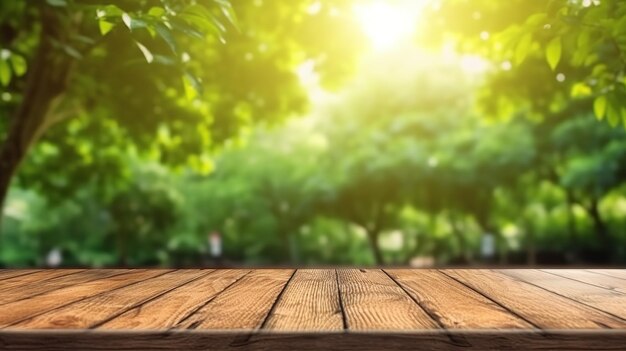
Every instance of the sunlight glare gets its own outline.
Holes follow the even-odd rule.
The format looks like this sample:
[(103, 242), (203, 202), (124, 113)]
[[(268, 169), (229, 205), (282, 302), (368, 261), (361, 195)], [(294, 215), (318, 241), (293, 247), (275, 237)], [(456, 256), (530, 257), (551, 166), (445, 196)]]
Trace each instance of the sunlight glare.
[(467, 73), (473, 75), (481, 75), (485, 73), (490, 67), (490, 65), (488, 61), (484, 59), (479, 56), (471, 55), (462, 55), (460, 58), (460, 64), (462, 69)]
[(355, 14), (361, 26), (364, 33), (370, 41), (374, 50), (385, 50), (390, 48), (400, 41), (409, 37), (415, 31), (420, 14), (422, 8), (429, 2), (425, 0), (398, 0), (396, 1), (378, 1), (361, 4), (354, 7)]

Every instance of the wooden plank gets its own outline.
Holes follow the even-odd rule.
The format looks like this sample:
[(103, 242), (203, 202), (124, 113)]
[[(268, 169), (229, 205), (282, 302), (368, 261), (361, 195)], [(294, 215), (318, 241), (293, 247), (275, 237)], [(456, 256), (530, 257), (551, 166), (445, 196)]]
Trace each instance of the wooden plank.
[(126, 330), (139, 329), (168, 329), (179, 323), (209, 302), (224, 290), (247, 274), (251, 270), (236, 269), (238, 270), (219, 270), (182, 286), (140, 306), (130, 309), (117, 317), (99, 326), (98, 329), (122, 329)]
[(285, 286), (294, 273), (292, 269), (259, 269), (251, 272), (231, 286), (188, 318), (176, 325), (175, 328), (194, 329), (238, 329), (255, 330), (261, 327)]
[(626, 270), (624, 269), (592, 269), (587, 271), (593, 272), (599, 274), (606, 275), (621, 279), (625, 279), (626, 281)]
[(18, 288), (3, 290), (0, 294), (0, 306), (4, 304), (33, 297), (47, 292), (95, 280), (130, 272), (128, 269), (95, 269), (93, 270), (88, 270), (73, 274), (59, 277), (46, 281), (40, 283), (32, 284), (26, 287), (21, 286)]
[(53, 279), (78, 273), (85, 270), (81, 269), (52, 269), (50, 270), (44, 270), (35, 272), (31, 274), (14, 277), (2, 280), (0, 287), (0, 294), (4, 291), (12, 289), (21, 289), (27, 288), (35, 284), (37, 285), (44, 284)]
[(338, 273), (338, 282), (348, 330), (413, 330), (438, 328), (436, 322), (431, 319), (424, 310), (409, 297), (406, 292), (382, 271), (378, 269), (340, 269)]
[(626, 294), (626, 280), (606, 275), (598, 274), (591, 271), (576, 269), (540, 269), (542, 271), (578, 281), (607, 289), (625, 294)]
[(12, 328), (40, 329), (68, 329), (89, 328), (100, 323), (123, 313), (129, 309), (141, 306), (144, 302), (196, 279), (209, 273), (205, 270), (177, 270), (128, 286), (81, 300), (45, 313), (35, 316), (13, 325)]
[(334, 333), (264, 333), (242, 341), (242, 332), (198, 331), (94, 331), (85, 332), (65, 330), (44, 330), (35, 332), (0, 331), (0, 345), (11, 350), (48, 350), (52, 351), (83, 350), (236, 350), (270, 350), (274, 351), (315, 350), (430, 350), (434, 351), (503, 350), (623, 350), (626, 343), (626, 333), (622, 331), (548, 331), (544, 332), (522, 331), (508, 333), (500, 331), (457, 331), (456, 336), (468, 342), (462, 345), (451, 343), (446, 334), (438, 330), (413, 333), (406, 333), (390, 331), (370, 333), (366, 332)]
[(301, 269), (296, 272), (265, 324), (263, 329), (286, 331), (338, 331), (343, 330), (344, 326), (339, 298), (339, 294), (335, 270), (323, 269)]
[(626, 338), (624, 333), (591, 333), (587, 332), (573, 333), (562, 332), (536, 333), (527, 332), (519, 333), (467, 332), (464, 336), (471, 344), (462, 346), (449, 343), (442, 332), (406, 333), (385, 332), (381, 333), (275, 333), (271, 335), (265, 334), (246, 342), (240, 342), (236, 333), (186, 331), (107, 332), (90, 333), (71, 331), (40, 331), (36, 333), (22, 333), (14, 332), (0, 332), (0, 343), (9, 349), (28, 350), (109, 350), (114, 349), (137, 350), (208, 350), (337, 350), (354, 350), (358, 349), (375, 350), (525, 350), (533, 349), (586, 350), (623, 350), (623, 345)]
[(611, 328), (626, 328), (626, 322), (594, 309), (530, 284), (521, 281), (500, 272), (484, 270), (464, 270), (441, 270), (447, 275), (456, 279), (486, 296), (537, 327), (544, 329), (588, 329)]
[(131, 285), (150, 278), (164, 274), (172, 270), (138, 270), (129, 272), (129, 273), (72, 286), (66, 287), (48, 292), (31, 298), (18, 300), (1, 306), (3, 313), (0, 314), (0, 328), (5, 328), (26, 319), (81, 300), (93, 296), (125, 286)]
[[(441, 330), (424, 330), (417, 332), (385, 331), (369, 332), (325, 333), (284, 333), (262, 334), (256, 335), (244, 342), (231, 342), (223, 349), (236, 350), (323, 350), (458, 350), (578, 350), (623, 350), (626, 342), (626, 331), (597, 331), (541, 331), (529, 329), (512, 331), (486, 330), (477, 331), (473, 330), (457, 330), (451, 331)], [(194, 349), (192, 345), (186, 344), (184, 349)], [(217, 344), (221, 342), (210, 340)]]
[(0, 284), (2, 284), (2, 280), (6, 279), (23, 275), (25, 275), (32, 274), (41, 270), (37, 269), (3, 269), (1, 270), (0, 271)]
[(504, 270), (503, 273), (514, 278), (525, 281), (557, 294), (598, 309), (604, 311), (620, 318), (626, 323), (626, 295), (622, 293), (617, 292), (593, 285), (544, 272), (539, 271), (521, 270)]
[(497, 304), (449, 277), (435, 270), (395, 269), (391, 269), (386, 272), (403, 287), (424, 309), (444, 327), (450, 329), (517, 329), (522, 328), (533, 329), (534, 327)]

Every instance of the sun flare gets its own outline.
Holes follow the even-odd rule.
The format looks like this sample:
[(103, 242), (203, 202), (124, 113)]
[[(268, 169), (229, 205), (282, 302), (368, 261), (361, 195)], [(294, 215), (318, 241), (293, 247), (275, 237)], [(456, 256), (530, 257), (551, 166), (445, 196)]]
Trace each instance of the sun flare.
[(381, 1), (367, 2), (354, 7), (355, 14), (359, 22), (366, 37), (370, 40), (372, 47), (376, 50), (386, 50), (403, 40), (411, 36), (415, 31), (421, 10), (427, 2), (426, 0), (398, 0), (396, 1)]

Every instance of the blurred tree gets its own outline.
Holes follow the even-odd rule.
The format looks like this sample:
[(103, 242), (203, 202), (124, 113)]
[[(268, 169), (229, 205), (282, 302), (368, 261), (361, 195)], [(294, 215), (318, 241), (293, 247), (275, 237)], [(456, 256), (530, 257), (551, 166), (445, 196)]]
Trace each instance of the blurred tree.
[[(319, 155), (324, 146), (318, 143), (319, 134), (294, 122), (279, 131), (259, 131), (253, 140), (254, 153), (248, 149), (232, 150), (223, 154), (220, 158), (215, 175), (219, 179), (231, 179), (245, 187), (255, 196), (253, 201), (244, 201), (233, 199), (239, 204), (233, 208), (245, 215), (240, 219), (244, 230), (254, 227), (255, 218), (262, 214), (271, 219), (273, 240), (255, 237), (257, 247), (262, 242), (275, 241), (279, 257), (294, 263), (299, 263), (300, 259), (298, 234), (302, 226), (311, 221), (316, 214), (315, 208), (322, 189), (325, 185), (322, 170), (319, 169)], [(276, 140), (282, 140), (277, 145)]]
[[(28, 102), (45, 98), (53, 102), (32, 141), (32, 150), (20, 167), (6, 211), (5, 236), (0, 238), (0, 265), (41, 265), (48, 251), (61, 250), (65, 265), (198, 265), (206, 253), (208, 232), (219, 231), (223, 236), (225, 262), (253, 264), (307, 263), (358, 264), (408, 263), (418, 255), (440, 264), (471, 262), (475, 257), (485, 231), (497, 235), (500, 257), (522, 264), (524, 257), (530, 263), (582, 263), (625, 260), (623, 227), (626, 220), (624, 131), (593, 120), (591, 110), (615, 124), (615, 105), (611, 96), (619, 96), (621, 69), (610, 41), (619, 37), (621, 2), (517, 0), (502, 2), (482, 0), (446, 0), (421, 24), (431, 26), (425, 33), (438, 44), (451, 38), (462, 53), (484, 55), (492, 64), (485, 77), (462, 68), (476, 57), (448, 52), (437, 54), (407, 46), (365, 55), (359, 67), (353, 63), (361, 45), (358, 29), (352, 22), (352, 1), (314, 0), (232, 2), (238, 30), (233, 29), (231, 7), (222, 1), (105, 1), (1, 2), (0, 135), (8, 142), (20, 110), (40, 108)], [(364, 72), (312, 115), (272, 130), (279, 121), (305, 111), (308, 98), (296, 72), (303, 67), (313, 67), (324, 87), (336, 89), (356, 66)], [(43, 84), (27, 95), (31, 75), (57, 81), (48, 70), (70, 61), (65, 82), (51, 94)], [(40, 53), (44, 14), (53, 17), (57, 43), (50, 40), (45, 53)], [(617, 26), (611, 36), (597, 26)], [(598, 16), (597, 25), (587, 24), (587, 16)], [(583, 261), (566, 258), (576, 250)], [(478, 110), (473, 108), (474, 97), (481, 101)], [(574, 51), (574, 44), (590, 46)]]
[[(17, 96), (5, 91), (6, 101), (14, 99), (15, 103), (3, 106), (3, 142), (0, 151), (0, 205), (4, 201), (10, 182), (18, 166), (30, 148), (51, 125), (76, 113), (72, 108), (85, 108), (103, 102), (95, 100), (106, 98), (99, 89), (101, 81), (84, 70), (96, 68), (96, 63), (106, 57), (106, 76), (115, 77), (115, 64), (128, 65), (134, 56), (123, 55), (131, 44), (134, 49), (142, 53), (147, 63), (158, 62), (158, 57), (146, 47), (147, 33), (158, 35), (177, 53), (173, 33), (176, 29), (189, 35), (194, 31), (202, 37), (201, 31), (220, 30), (222, 20), (209, 9), (197, 4), (184, 5), (174, 1), (166, 1), (160, 6), (152, 6), (148, 1), (136, 2), (120, 2), (124, 9), (112, 4), (95, 5), (89, 2), (48, 0), (37, 2), (14, 2), (2, 4), (3, 48), (0, 63), (1, 83)], [(234, 22), (234, 13), (228, 1), (219, 2), (213, 1), (225, 18)], [(113, 61), (107, 54), (117, 54)], [(25, 74), (27, 79), (18, 79)], [(126, 96), (126, 101), (133, 101)]]
[[(312, 12), (312, 0), (282, 2), (262, 1), (239, 3), (232, 6), (228, 1), (214, 0), (183, 2), (174, 0), (101, 2), (50, 0), (38, 2), (2, 3), (2, 22), (4, 37), (0, 73), (6, 90), (3, 94), (1, 134), (4, 140), (0, 157), (0, 199), (4, 199), (10, 180), (27, 152), (43, 136), (46, 143), (39, 152), (38, 163), (19, 175), (24, 182), (54, 192), (60, 188), (71, 190), (75, 180), (103, 177), (100, 182), (117, 182), (116, 175), (127, 173), (114, 154), (136, 153), (170, 165), (186, 164), (205, 174), (211, 170), (210, 152), (226, 140), (238, 134), (253, 122), (273, 123), (306, 108), (306, 96), (294, 71), (295, 66), (312, 59), (327, 85), (337, 84), (353, 66), (351, 62), (360, 48), (358, 32), (350, 24), (351, 12), (345, 10), (351, 2), (324, 2)], [(61, 184), (40, 176), (41, 166), (57, 169), (70, 177)], [(332, 40), (323, 39), (318, 30), (320, 21), (325, 22), (324, 31), (344, 33)], [(103, 160), (111, 172), (107, 175), (92, 173), (93, 165)], [(105, 139), (114, 140), (114, 151), (99, 143)], [(68, 165), (68, 158), (78, 156), (78, 162)], [(67, 122), (49, 130), (51, 126), (61, 121)]]
[[(406, 204), (414, 204), (421, 209), (436, 214), (440, 209), (442, 189), (428, 182), (431, 171), (437, 161), (437, 155), (450, 145), (439, 139), (441, 131), (465, 123), (469, 101), (467, 95), (469, 84), (463, 72), (448, 63), (433, 64), (431, 54), (411, 48), (404, 48), (371, 57), (363, 64), (372, 68), (350, 85), (344, 93), (345, 97), (339, 104), (332, 106), (322, 127), (329, 139), (329, 150), (322, 164), (336, 184), (325, 198), (324, 212), (328, 215), (352, 223), (365, 230), (376, 264), (384, 264), (384, 256), (380, 247), (380, 237), (383, 231), (399, 228), (397, 215)], [(420, 195), (423, 201), (415, 201)]]
[[(584, 208), (592, 222), (599, 249), (604, 252), (610, 252), (613, 245), (613, 238), (606, 220), (600, 210), (600, 202), (607, 194), (621, 185), (626, 177), (626, 133), (622, 130), (611, 129), (595, 123), (583, 114), (576, 118), (571, 118), (556, 127), (552, 134), (553, 152), (561, 155), (560, 162), (554, 166), (560, 185), (564, 187), (572, 202), (578, 204)], [(612, 257), (605, 255), (606, 260), (610, 261)]]
[(175, 225), (180, 214), (180, 200), (174, 190), (170, 188), (168, 183), (159, 178), (143, 172), (133, 176), (134, 182), (126, 189), (117, 193), (110, 202), (107, 211), (111, 217), (112, 223), (109, 234), (115, 244), (118, 265), (123, 266), (143, 264), (155, 264), (155, 254), (152, 250), (158, 251), (167, 246), (167, 233)]

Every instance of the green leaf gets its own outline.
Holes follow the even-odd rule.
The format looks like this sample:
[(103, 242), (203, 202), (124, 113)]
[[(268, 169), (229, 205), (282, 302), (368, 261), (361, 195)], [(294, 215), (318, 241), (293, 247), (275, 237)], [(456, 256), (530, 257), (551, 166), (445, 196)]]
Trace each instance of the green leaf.
[(172, 66), (176, 65), (178, 61), (171, 57), (166, 56), (162, 55), (154, 55), (153, 54), (154, 58), (153, 62), (156, 63), (168, 66)]
[(226, 28), (214, 14), (205, 7), (201, 5), (197, 4), (193, 4), (186, 7), (179, 17), (184, 19), (193, 25), (204, 31), (215, 30), (219, 32), (225, 32)]
[(9, 65), (7, 61), (5, 60), (0, 60), (0, 82), (3, 86), (7, 86), (10, 82), (11, 78), (11, 73)]
[(153, 55), (145, 46), (138, 42), (136, 42), (136, 44), (141, 51), (145, 58), (148, 63), (150, 63), (154, 60), (154, 56)]
[(580, 98), (589, 96), (592, 94), (592, 90), (590, 86), (582, 82), (578, 82), (573, 85), (571, 89), (571, 96), (575, 98)]
[(114, 26), (114, 24), (109, 22), (105, 20), (99, 20), (98, 25), (99, 23), (99, 28), (100, 32), (103, 36), (107, 34)]
[(132, 31), (139, 28), (145, 28), (149, 25), (148, 24), (147, 22), (139, 18), (132, 18), (128, 13), (124, 13), (121, 15), (122, 21), (126, 26), (130, 30)]
[(225, 0), (216, 0), (220, 5), (221, 10), (224, 15), (233, 26), (239, 30), (238, 23), (238, 21), (234, 10), (230, 2)]
[(81, 43), (84, 44), (91, 45), (95, 44), (95, 40), (92, 38), (84, 35), (76, 34), (72, 34), (71, 37), (71, 39)]
[(165, 10), (161, 7), (151, 7), (148, 12), (148, 15), (159, 18), (165, 14)]
[(523, 62), (531, 48), (532, 44), (532, 37), (530, 33), (526, 33), (526, 34), (522, 36), (516, 47), (514, 60), (517, 65), (518, 63), (518, 65)]
[(594, 101), (594, 102), (593, 106), (595, 115), (598, 120), (602, 120), (604, 117), (606, 113), (607, 107), (607, 100), (606, 96), (598, 96)]
[(13, 53), (10, 58), (11, 63), (13, 68), (13, 72), (14, 72), (16, 76), (21, 76), (25, 74), (27, 69), (27, 65), (26, 61), (23, 56)]
[(173, 36), (169, 28), (168, 28), (164, 25), (161, 23), (156, 23), (154, 27), (155, 30), (159, 35), (168, 45), (172, 51), (172, 52), (176, 53), (177, 51), (177, 45)]
[(612, 104), (611, 104), (607, 106), (607, 119), (609, 123), (612, 127), (614, 127), (618, 125), (621, 119), (621, 115), (620, 113), (619, 106), (616, 106)]
[(131, 22), (131, 29), (135, 30), (136, 29), (140, 28), (144, 28), (148, 27), (148, 23), (142, 19), (137, 18), (133, 18)]
[(62, 45), (62, 47), (66, 54), (76, 59), (80, 59), (82, 58), (82, 54), (77, 50), (71, 46), (67, 45)]
[[(191, 37), (194, 37), (198, 39), (204, 39), (204, 34), (193, 27), (182, 21), (176, 18), (173, 18), (170, 22), (173, 28), (182, 32), (187, 35)], [(181, 14), (179, 17), (182, 16)]]
[(186, 76), (182, 78), (183, 86), (186, 98), (191, 101), (192, 100), (197, 97), (197, 92), (189, 81)]
[(132, 19), (128, 13), (123, 13), (121, 17), (122, 17), (122, 19), (123, 23), (127, 26), (129, 30), (132, 30), (132, 24), (133, 20)]
[(556, 37), (550, 41), (546, 48), (546, 58), (550, 66), (553, 71), (555, 70), (561, 58), (562, 50), (562, 46), (560, 37)]
[(157, 34), (157, 33), (154, 28), (154, 26), (150, 25), (146, 27), (146, 29), (149, 33), (152, 38), (155, 38)]
[(123, 10), (116, 6), (111, 4), (106, 6), (97, 8), (96, 13), (96, 18), (99, 19), (116, 19), (121, 16), (124, 12)]

